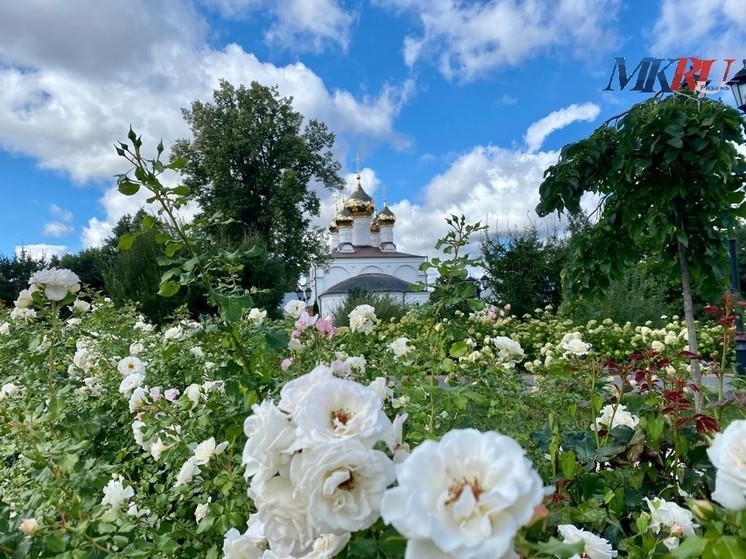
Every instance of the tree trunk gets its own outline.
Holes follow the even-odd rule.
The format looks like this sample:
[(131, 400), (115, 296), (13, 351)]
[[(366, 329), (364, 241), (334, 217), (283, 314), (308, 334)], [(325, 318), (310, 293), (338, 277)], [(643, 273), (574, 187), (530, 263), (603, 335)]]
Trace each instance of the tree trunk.
[[(689, 351), (694, 354), (698, 354), (697, 337), (694, 320), (692, 293), (691, 283), (687, 255), (687, 247), (679, 240), (677, 240), (678, 252), (682, 283), (682, 291), (684, 307), (685, 320), (687, 331)], [(698, 389), (701, 385), (701, 379), (700, 364), (698, 359), (691, 359), (691, 379)], [(684, 220), (682, 204), (680, 202), (676, 204), (676, 214), (677, 228), (684, 233)], [(694, 395), (696, 413), (701, 413), (702, 399), (700, 391), (696, 391)]]

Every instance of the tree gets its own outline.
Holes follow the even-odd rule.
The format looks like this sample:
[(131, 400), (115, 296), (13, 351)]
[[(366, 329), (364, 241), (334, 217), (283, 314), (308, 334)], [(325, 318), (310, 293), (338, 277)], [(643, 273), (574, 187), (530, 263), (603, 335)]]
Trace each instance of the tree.
[(220, 88), (214, 91), (212, 103), (193, 102), (190, 109), (183, 109), (183, 116), (192, 129), (193, 140), (182, 139), (177, 141), (172, 152), (173, 157), (185, 156), (189, 161), (182, 171), (185, 186), (195, 193), (205, 215), (219, 212), (234, 222), (221, 226), (219, 235), (238, 245), (246, 237), (258, 235), (266, 242), (269, 258), (276, 257), (283, 263), (283, 273), (273, 275), (272, 282), (286, 289), (294, 288), (297, 277), (313, 263), (321, 261), (328, 251), (323, 235), (310, 227), (310, 217), (319, 215), (320, 202), (317, 193), (310, 189), (312, 182), (331, 190), (340, 190), (344, 182), (339, 175), (340, 164), (333, 159), (332, 148), (335, 136), (321, 123), (312, 119), (303, 127), (304, 117), (292, 108), (292, 98), (281, 98), (276, 88), (264, 87), (254, 81), (248, 89), (242, 85), (237, 88), (225, 81), (221, 81)]
[(536, 227), (532, 225), (521, 231), (513, 231), (505, 235), (487, 235), (482, 244), (482, 253), (487, 274), (490, 279), (489, 288), (495, 298), (503, 303), (509, 303), (514, 314), (519, 317), (550, 304), (557, 308), (562, 300), (561, 272), (563, 268), (567, 251), (567, 242), (556, 235), (550, 235), (542, 240)]
[[(621, 276), (626, 266), (640, 258), (641, 248), (652, 242), (660, 251), (661, 263), (679, 267), (690, 351), (697, 352), (692, 299), (692, 279), (699, 277), (719, 284), (725, 275), (727, 256), (725, 238), (738, 219), (746, 214), (743, 188), (746, 175), (746, 162), (735, 146), (744, 143), (743, 125), (738, 111), (720, 102), (699, 98), (687, 91), (667, 97), (657, 96), (639, 104), (600, 127), (587, 139), (567, 145), (562, 149), (558, 163), (549, 168), (540, 187), (540, 202), (536, 211), (542, 216), (555, 212), (580, 213), (580, 199), (587, 191), (600, 195), (596, 221), (579, 242), (565, 276), (565, 287), (572, 294), (601, 292), (610, 284), (610, 278)], [(701, 381), (697, 360), (692, 362), (692, 377), (696, 384)]]
[(28, 288), (28, 281), (31, 275), (45, 266), (45, 259), (38, 260), (32, 259), (22, 247), (18, 254), (11, 258), (4, 256), (0, 256), (0, 301), (10, 305), (15, 301), (20, 290)]

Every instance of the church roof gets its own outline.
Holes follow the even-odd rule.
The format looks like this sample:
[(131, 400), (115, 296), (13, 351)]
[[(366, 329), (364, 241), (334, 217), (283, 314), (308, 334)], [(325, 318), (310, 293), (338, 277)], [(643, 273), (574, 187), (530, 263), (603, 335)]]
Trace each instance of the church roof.
[(360, 289), (370, 292), (408, 292), (412, 291), (412, 284), (395, 277), (383, 274), (363, 274), (341, 281), (327, 290), (322, 294), (348, 293), (353, 290)]
[(337, 259), (371, 258), (420, 258), (425, 259), (425, 257), (394, 251), (386, 252), (377, 247), (369, 246), (354, 246), (354, 252), (342, 252), (336, 251), (332, 252), (332, 258)]

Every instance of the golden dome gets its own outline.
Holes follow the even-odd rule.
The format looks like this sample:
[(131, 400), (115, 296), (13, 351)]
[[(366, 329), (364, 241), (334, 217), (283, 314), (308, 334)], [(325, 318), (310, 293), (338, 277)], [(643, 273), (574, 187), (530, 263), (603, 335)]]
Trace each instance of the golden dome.
[(356, 188), (346, 201), (344, 207), (354, 216), (371, 216), (375, 210), (375, 205), (373, 200), (363, 189), (360, 182), (360, 175), (357, 175), (357, 186)]
[(341, 211), (336, 214), (335, 221), (338, 227), (348, 226), (352, 226), (354, 220), (351, 212), (345, 206)]
[(332, 220), (329, 225), (328, 230), (332, 233), (337, 233), (338, 231), (338, 226), (336, 220), (337, 219), (332, 219)]
[(371, 223), (370, 231), (375, 233), (380, 231), (380, 224), (377, 219), (377, 216), (376, 219), (375, 217)]
[(389, 225), (389, 224), (393, 225), (396, 221), (396, 218), (392, 211), (391, 211), (386, 204), (378, 215), (376, 219), (381, 224)]

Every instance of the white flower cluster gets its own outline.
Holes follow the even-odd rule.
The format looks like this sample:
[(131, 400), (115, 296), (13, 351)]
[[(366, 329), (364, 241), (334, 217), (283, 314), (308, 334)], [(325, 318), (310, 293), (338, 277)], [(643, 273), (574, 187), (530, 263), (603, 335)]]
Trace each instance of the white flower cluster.
[(261, 310), (257, 308), (252, 308), (249, 312), (248, 317), (249, 321), (257, 325), (261, 325), (268, 314), (266, 310)]
[(322, 559), (338, 553), (346, 544), (351, 532), (368, 528), (378, 519), (384, 490), (395, 480), (394, 463), (385, 453), (372, 447), (382, 440), (393, 451), (401, 441), (401, 424), (396, 436), (394, 427), (382, 410), (381, 399), (374, 391), (353, 381), (335, 377), (330, 367), (318, 366), (313, 371), (284, 385), (278, 405), (268, 400), (253, 407), (253, 414), (246, 419), (244, 427), (247, 440), (242, 459), (247, 479), (251, 479), (249, 493), (259, 511), (249, 519), (247, 531), (242, 535), (233, 529), (226, 534), (224, 553), (227, 558), (250, 557), (311, 557)]
[(80, 289), (80, 279), (75, 273), (67, 269), (58, 269), (53, 267), (51, 268), (46, 268), (33, 274), (29, 280), (30, 287), (31, 292), (38, 290), (43, 290), (45, 295), (49, 300), (57, 302), (62, 300), (70, 293), (77, 293)]
[(21, 388), (13, 383), (9, 382), (4, 384), (0, 388), (0, 401), (8, 397), (15, 397), (21, 394)]
[(707, 452), (709, 459), (716, 469), (715, 490), (712, 494), (712, 498), (724, 507), (731, 510), (746, 510), (746, 420), (735, 420), (722, 432), (715, 435), (713, 442)]
[(399, 337), (392, 342), (389, 346), (389, 348), (397, 359), (406, 356), (413, 348), (407, 344), (409, 344), (409, 339), (405, 337)]
[(348, 315), (349, 319), (350, 329), (353, 332), (361, 332), (367, 334), (372, 333), (378, 321), (378, 319), (375, 314), (375, 309), (370, 305), (364, 304), (356, 307)]

